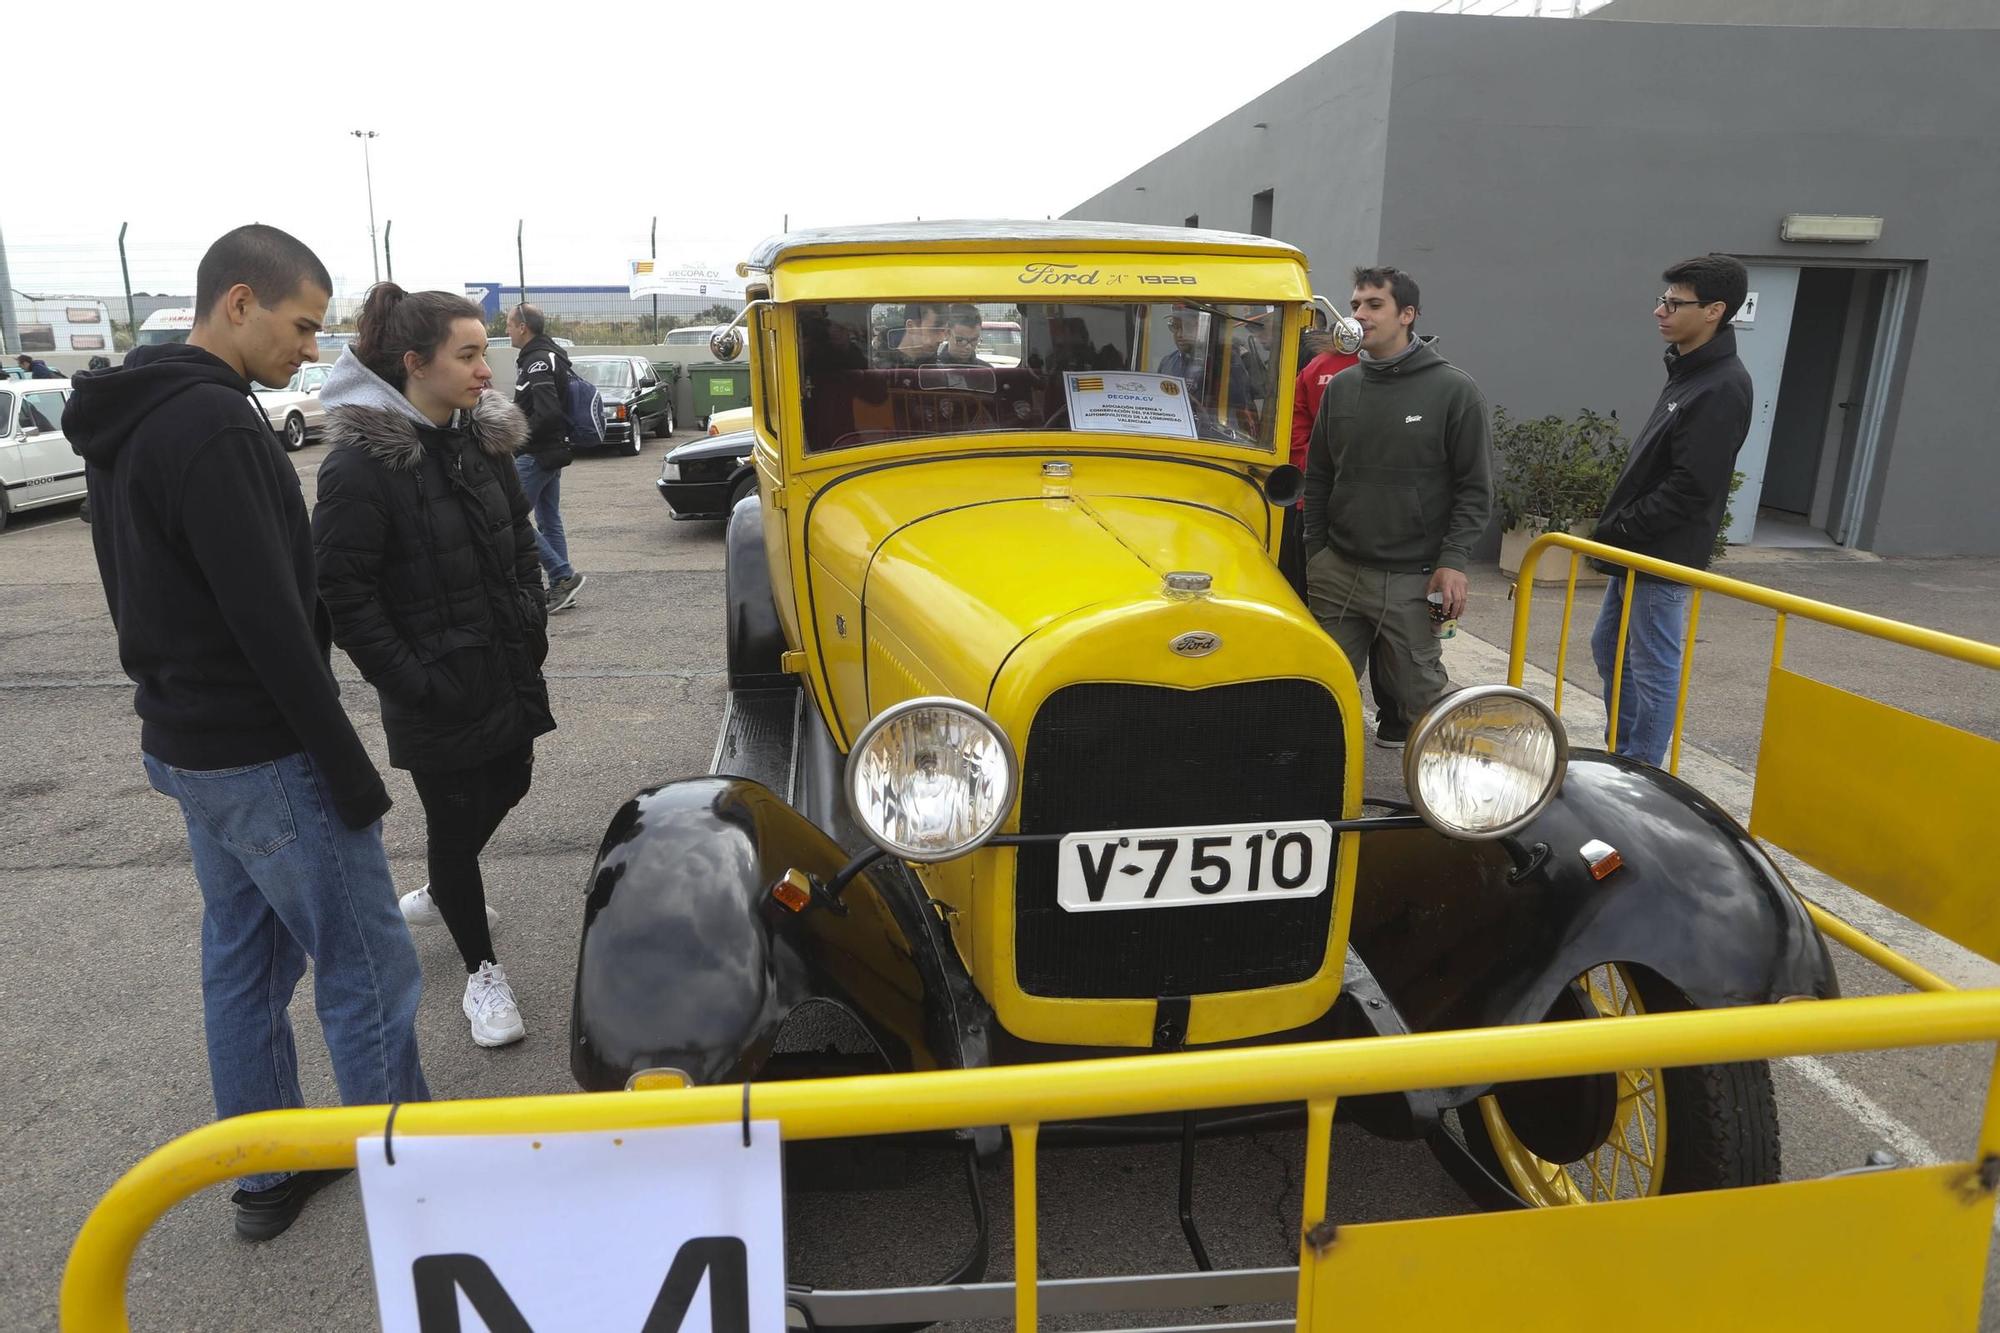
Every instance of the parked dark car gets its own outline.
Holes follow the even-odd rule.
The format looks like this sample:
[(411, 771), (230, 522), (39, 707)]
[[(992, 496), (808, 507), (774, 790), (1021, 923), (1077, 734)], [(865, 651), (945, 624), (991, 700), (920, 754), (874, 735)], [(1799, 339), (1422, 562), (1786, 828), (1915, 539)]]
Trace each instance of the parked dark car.
[(726, 519), (738, 501), (756, 491), (757, 482), (752, 457), (755, 441), (755, 431), (746, 430), (689, 441), (668, 451), (657, 485), (674, 519)]
[(579, 357), (572, 362), (573, 371), (596, 386), (603, 405), (607, 447), (633, 455), (640, 453), (647, 433), (670, 434), (673, 428), (672, 388), (644, 357), (606, 355)]

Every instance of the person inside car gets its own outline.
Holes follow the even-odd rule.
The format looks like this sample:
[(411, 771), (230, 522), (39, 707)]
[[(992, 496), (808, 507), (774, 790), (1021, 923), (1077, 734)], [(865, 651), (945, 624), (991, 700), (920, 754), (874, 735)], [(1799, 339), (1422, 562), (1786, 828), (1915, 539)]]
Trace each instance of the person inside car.
[(989, 365), (978, 356), (979, 344), (982, 328), (982, 317), (977, 308), (967, 304), (950, 306), (946, 319), (947, 336), (937, 350), (936, 359), (939, 363), (961, 365)]

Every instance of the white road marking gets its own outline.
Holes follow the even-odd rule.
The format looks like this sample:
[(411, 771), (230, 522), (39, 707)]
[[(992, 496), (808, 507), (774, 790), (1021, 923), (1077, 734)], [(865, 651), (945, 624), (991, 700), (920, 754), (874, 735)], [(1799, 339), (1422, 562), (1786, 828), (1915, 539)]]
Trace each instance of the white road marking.
[(1867, 1129), (1880, 1136), (1906, 1166), (1929, 1166), (1941, 1164), (1947, 1159), (1918, 1132), (1893, 1115), (1817, 1057), (1787, 1057), (1783, 1063), (1799, 1072), (1829, 1097), (1834, 1103)]

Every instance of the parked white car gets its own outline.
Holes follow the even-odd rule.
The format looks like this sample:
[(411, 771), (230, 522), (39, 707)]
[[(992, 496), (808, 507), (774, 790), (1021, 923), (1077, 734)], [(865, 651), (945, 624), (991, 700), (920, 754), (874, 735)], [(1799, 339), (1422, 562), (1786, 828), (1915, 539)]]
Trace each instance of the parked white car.
[(84, 462), (73, 450), (61, 428), (63, 414), (71, 389), (69, 380), (0, 380), (0, 529), (11, 516), (25, 510), (81, 499), (85, 496)]
[(256, 397), (272, 427), (279, 435), (287, 451), (294, 451), (304, 446), (310, 436), (317, 435), (325, 426), (325, 410), (318, 396), (332, 367), (324, 362), (301, 366), (282, 389), (255, 388)]

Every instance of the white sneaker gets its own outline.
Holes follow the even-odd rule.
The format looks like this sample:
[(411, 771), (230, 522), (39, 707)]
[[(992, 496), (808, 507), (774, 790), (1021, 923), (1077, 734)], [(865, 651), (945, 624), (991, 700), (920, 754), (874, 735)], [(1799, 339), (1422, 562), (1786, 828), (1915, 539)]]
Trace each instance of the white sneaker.
[(462, 1007), (470, 1022), (472, 1039), (481, 1047), (497, 1047), (521, 1040), (525, 1034), (525, 1028), (503, 967), (497, 963), (485, 962), (478, 971), (468, 976)]
[[(426, 884), (418, 890), (402, 895), (398, 901), (405, 922), (412, 924), (429, 924), (441, 921), (441, 914), (437, 908)], [(490, 904), (485, 907), (489, 928), (497, 924), (498, 916)]]

